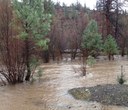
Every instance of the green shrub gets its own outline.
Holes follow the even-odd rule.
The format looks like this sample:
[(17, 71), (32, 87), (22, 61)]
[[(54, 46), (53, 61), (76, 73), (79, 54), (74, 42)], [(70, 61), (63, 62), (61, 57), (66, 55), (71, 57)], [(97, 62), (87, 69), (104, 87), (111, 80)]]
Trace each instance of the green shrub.
[(36, 80), (32, 75), (30, 82), (30, 84), (33, 84)]
[(42, 76), (42, 69), (40, 67), (37, 73), (37, 77), (40, 79)]
[(89, 56), (87, 60), (87, 64), (92, 67), (96, 62), (95, 58), (91, 56)]

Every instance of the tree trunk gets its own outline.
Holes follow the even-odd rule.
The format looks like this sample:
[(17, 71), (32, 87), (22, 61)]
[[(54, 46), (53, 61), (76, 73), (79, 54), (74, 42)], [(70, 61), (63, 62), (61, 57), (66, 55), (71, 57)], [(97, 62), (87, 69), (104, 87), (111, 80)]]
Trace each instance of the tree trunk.
[(121, 56), (124, 57), (125, 53), (125, 51), (126, 39), (123, 39), (123, 42), (121, 50)]
[(111, 59), (111, 55), (109, 53), (108, 58), (110, 62)]
[(74, 60), (75, 60), (77, 52), (77, 49), (76, 49), (72, 51), (71, 54), (71, 59)]
[(123, 47), (121, 51), (121, 56), (124, 57), (125, 53), (125, 51)]
[(83, 71), (82, 69), (83, 75), (84, 76), (86, 76), (86, 62), (85, 64), (86, 60), (86, 57), (83, 57), (83, 69), (82, 67)]
[(49, 61), (49, 51), (47, 50), (46, 49), (43, 53), (43, 55), (44, 63), (48, 63)]
[(56, 53), (52, 52), (52, 60), (55, 61), (55, 54)]
[(30, 81), (31, 72), (29, 63), (27, 61), (27, 66), (26, 64), (27, 68), (27, 74), (25, 79), (26, 81)]
[(118, 24), (119, 18), (119, 8), (118, 4), (119, 6), (118, 0), (116, 0), (117, 4), (116, 2), (116, 13), (115, 11), (116, 15), (116, 19), (115, 30), (115, 38), (117, 41), (118, 35), (118, 30), (119, 22)]
[(87, 51), (86, 54), (84, 50), (83, 52), (83, 69), (82, 67), (83, 76), (86, 76), (86, 63), (87, 55)]
[(27, 74), (25, 80), (28, 81), (30, 80), (31, 73), (30, 64), (30, 55), (29, 48), (29, 44), (28, 37), (25, 41), (25, 45), (26, 51), (25, 50), (26, 56), (26, 62)]

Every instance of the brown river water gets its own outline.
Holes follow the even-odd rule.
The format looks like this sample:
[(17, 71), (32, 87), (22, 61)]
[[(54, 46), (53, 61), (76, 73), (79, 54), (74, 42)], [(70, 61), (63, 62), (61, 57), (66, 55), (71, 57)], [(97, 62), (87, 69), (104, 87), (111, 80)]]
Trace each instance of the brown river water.
[(88, 67), (88, 73), (89, 73), (86, 77), (82, 77), (81, 72), (80, 74), (79, 67), (80, 67), (77, 62), (71, 63), (70, 61), (68, 62), (63, 62), (58, 64), (56, 63), (43, 64), (41, 67), (44, 68), (43, 71), (43, 75), (41, 79), (36, 81), (32, 84), (26, 83), (22, 84), (18, 84), (14, 86), (6, 86), (0, 87), (0, 110), (128, 110), (128, 108), (127, 107), (115, 106), (108, 106), (95, 102), (90, 102), (77, 100), (73, 98), (69, 93), (68, 95), (68, 90), (73, 88), (80, 87), (88, 87), (97, 85), (102, 84), (110, 84), (117, 83), (117, 77), (120, 73), (121, 70), (120, 67), (122, 65), (124, 66), (124, 70), (126, 75), (127, 80), (128, 78), (128, 61), (127, 59), (123, 59), (119, 60), (119, 59), (115, 61), (100, 61), (96, 63), (93, 67)]

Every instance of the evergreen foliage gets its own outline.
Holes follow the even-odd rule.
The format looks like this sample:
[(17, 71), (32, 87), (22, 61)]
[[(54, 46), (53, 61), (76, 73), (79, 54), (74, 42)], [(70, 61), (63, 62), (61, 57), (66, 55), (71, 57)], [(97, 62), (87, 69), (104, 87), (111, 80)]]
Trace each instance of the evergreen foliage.
[[(88, 27), (84, 30), (83, 34), (83, 38), (81, 46), (82, 46), (83, 52), (83, 65), (87, 63), (87, 60), (86, 57), (87, 59), (89, 55), (94, 55), (98, 53), (100, 50), (101, 52), (102, 46), (102, 38), (100, 34), (98, 33), (98, 29), (97, 22), (95, 20), (91, 20), (87, 26)], [(86, 74), (86, 66), (83, 66), (83, 76), (87, 75)]]
[(98, 33), (98, 29), (97, 22), (95, 20), (91, 20), (87, 27), (84, 31), (83, 35), (82, 48), (86, 50), (86, 53), (88, 50), (89, 54), (94, 54), (101, 50), (102, 48), (102, 38), (100, 34)]
[(54, 5), (55, 5), (53, 1), (51, 0), (44, 0), (44, 9), (45, 13), (55, 14), (55, 9)]
[[(48, 13), (46, 13), (44, 8), (44, 4), (42, 0), (23, 0), (23, 2), (18, 2), (18, 0), (14, 0), (13, 2), (14, 6), (14, 11), (16, 15), (16, 19), (18, 19), (22, 24), (22, 30), (19, 36), (23, 39), (25, 40), (29, 38), (33, 39), (36, 43), (42, 42), (41, 43), (39, 46), (44, 46), (46, 41), (44, 37), (47, 35), (50, 30), (50, 26), (51, 20), (52, 15)], [(42, 43), (43, 42), (45, 43)]]
[[(47, 43), (48, 45), (49, 40), (44, 37), (48, 34), (49, 30), (50, 32), (50, 27), (52, 20), (52, 16), (50, 11), (48, 10), (51, 9), (51, 4), (49, 8), (47, 6), (46, 8), (46, 4), (50, 3), (50, 1), (48, 2), (41, 0), (24, 0), (20, 2), (17, 0), (13, 0), (14, 11), (15, 15), (15, 20), (19, 21), (21, 25), (18, 25), (16, 26), (21, 28), (21, 32), (19, 33), (19, 37), (25, 41), (25, 53), (26, 61), (27, 75), (25, 79), (27, 81), (29, 81), (32, 73), (31, 66), (32, 52), (31, 52), (33, 48), (37, 47), (37, 46), (43, 49), (47, 49), (48, 48)], [(35, 45), (30, 45), (31, 43), (30, 44), (31, 40)], [(44, 6), (45, 5), (45, 8)]]
[(109, 55), (113, 55), (118, 53), (118, 47), (115, 39), (113, 39), (115, 38), (111, 36), (113, 35), (108, 35), (106, 41), (105, 39), (104, 48), (104, 52)]
[(91, 56), (89, 56), (87, 60), (87, 64), (92, 67), (96, 62), (95, 58)]

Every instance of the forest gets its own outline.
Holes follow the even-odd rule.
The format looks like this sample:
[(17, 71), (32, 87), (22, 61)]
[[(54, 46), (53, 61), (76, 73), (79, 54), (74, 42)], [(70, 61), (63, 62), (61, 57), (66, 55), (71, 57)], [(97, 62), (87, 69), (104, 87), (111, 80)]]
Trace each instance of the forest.
[[(82, 4), (78, 1), (69, 5), (65, 4), (66, 3), (55, 2), (51, 0), (0, 0), (0, 86), (1, 84), (0, 91), (2, 99), (1, 98), (0, 110), (16, 110), (20, 105), (19, 104), (25, 101), (29, 104), (28, 109), (26, 105), (19, 110), (66, 110), (70, 109), (75, 110), (127, 110), (128, 104), (128, 85), (127, 81), (128, 75), (127, 76), (128, 68), (128, 21), (128, 0), (97, 0), (95, 9), (90, 9), (86, 4)], [(9, 97), (13, 97), (13, 101), (14, 107), (9, 108), (10, 102), (6, 102), (4, 96), (7, 94), (2, 92), (7, 90), (9, 93)], [(18, 91), (23, 93), (27, 99), (31, 99), (30, 102), (18, 96)], [(15, 104), (16, 97), (11, 94), (12, 90), (21, 100)], [(63, 90), (68, 93), (61, 98), (61, 94), (64, 94)], [(77, 102), (77, 100), (84, 100), (85, 102)], [(8, 105), (8, 108), (2, 106), (2, 104)], [(53, 96), (57, 101), (51, 100)], [(65, 104), (65, 100), (69, 100), (70, 101)], [(70, 96), (73, 98), (66, 99)], [(22, 92), (18, 88), (23, 89)], [(91, 106), (90, 102), (94, 102)], [(54, 94), (59, 94), (55, 97)], [(43, 106), (43, 100), (45, 104)]]

